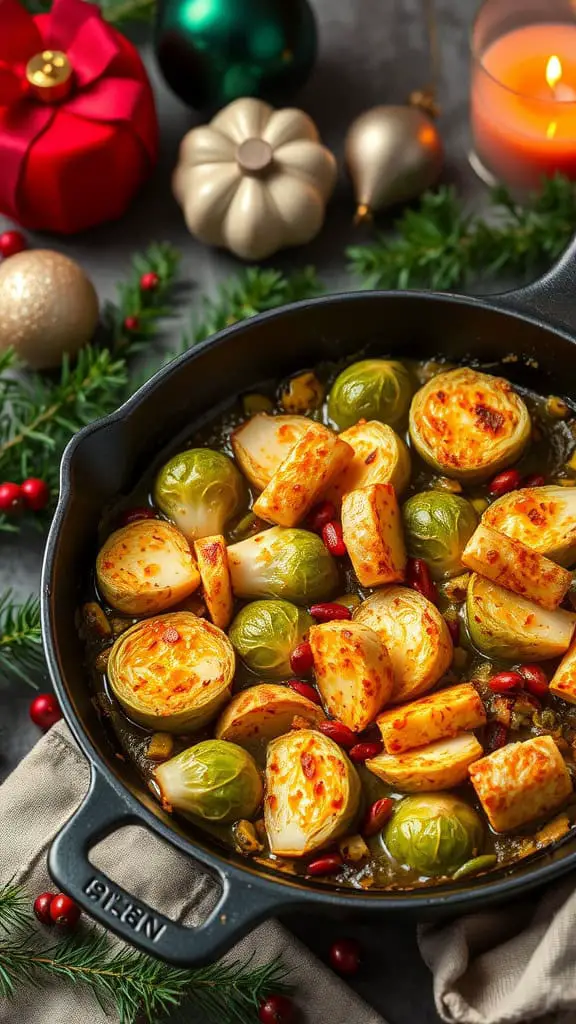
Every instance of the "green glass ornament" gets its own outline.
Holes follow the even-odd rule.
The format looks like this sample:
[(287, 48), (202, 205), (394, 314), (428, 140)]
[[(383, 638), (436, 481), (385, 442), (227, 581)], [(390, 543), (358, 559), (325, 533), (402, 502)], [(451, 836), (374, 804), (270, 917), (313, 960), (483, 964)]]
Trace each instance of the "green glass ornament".
[(285, 105), (305, 82), (314, 65), (317, 51), (317, 35), (315, 19), (307, 0), (160, 0), (155, 31), (155, 49), (158, 62), (167, 84), (188, 106), (209, 113), (243, 96), (257, 97), (276, 106)]

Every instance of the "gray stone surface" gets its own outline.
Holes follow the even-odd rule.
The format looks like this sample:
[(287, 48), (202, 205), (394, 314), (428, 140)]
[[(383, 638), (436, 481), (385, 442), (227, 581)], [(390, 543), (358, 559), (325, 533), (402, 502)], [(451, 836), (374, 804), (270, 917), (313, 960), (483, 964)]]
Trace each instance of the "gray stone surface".
[[(341, 157), (346, 126), (355, 115), (375, 103), (402, 102), (411, 90), (426, 84), (429, 75), (421, 0), (313, 0), (320, 26), (321, 52), (315, 74), (296, 101), (316, 119), (325, 142)], [(57, 248), (79, 259), (93, 278), (102, 298), (113, 295), (116, 281), (125, 273), (130, 254), (153, 240), (168, 239), (183, 249), (185, 278), (192, 283), (191, 306), (204, 291), (213, 291), (218, 281), (239, 266), (230, 256), (206, 250), (187, 235), (178, 209), (170, 194), (170, 177), (181, 137), (195, 122), (194, 116), (166, 91), (150, 60), (143, 34), (143, 48), (156, 87), (162, 134), (161, 158), (157, 172), (120, 223), (108, 225), (68, 241), (40, 235), (32, 240), (37, 246)], [(354, 985), (392, 1024), (430, 1024), (438, 1020), (433, 1007), (430, 976), (418, 957), (413, 924), (386, 921), (370, 926), (345, 922), (341, 926), (304, 914), (287, 923), (323, 957), (336, 932), (358, 936), (367, 950), (367, 964)], [(437, 0), (442, 62), (440, 95), (443, 111), (441, 126), (447, 149), (446, 180), (456, 181), (462, 194), (481, 201), (482, 190), (467, 165), (468, 36), (475, 7), (475, 0)], [(305, 250), (283, 254), (270, 262), (281, 267), (315, 263), (332, 288), (345, 286), (343, 247), (357, 237), (351, 226), (351, 194), (342, 173), (323, 234)], [(38, 734), (26, 716), (30, 695), (20, 685), (0, 690), (0, 777), (4, 777), (33, 744)], [(43, 542), (35, 536), (0, 541), (0, 588), (12, 587), (23, 597), (37, 588)], [(190, 314), (188, 307), (170, 328), (169, 337), (176, 338)]]

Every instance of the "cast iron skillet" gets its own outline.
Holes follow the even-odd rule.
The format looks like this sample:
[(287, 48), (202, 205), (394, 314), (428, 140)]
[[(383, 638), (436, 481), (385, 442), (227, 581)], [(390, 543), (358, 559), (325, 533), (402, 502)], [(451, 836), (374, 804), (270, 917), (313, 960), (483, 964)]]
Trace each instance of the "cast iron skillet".
[[(159, 807), (130, 764), (115, 757), (112, 744), (90, 700), (83, 649), (74, 624), (82, 587), (95, 557), (97, 528), (103, 507), (131, 489), (161, 449), (232, 398), (261, 381), (353, 353), (366, 346), (377, 353), (420, 358), (441, 353), (452, 361), (477, 360), (498, 370), (501, 358), (511, 353), (519, 358), (501, 367), (506, 377), (544, 393), (574, 394), (576, 367), (576, 239), (555, 268), (535, 285), (488, 300), (434, 293), (368, 292), (334, 295), (280, 309), (230, 328), (170, 363), (117, 412), (81, 431), (68, 446), (62, 462), (60, 499), (48, 540), (42, 578), (42, 616), (45, 650), (53, 682), (67, 722), (93, 768), (88, 796), (51, 845), (48, 865), (56, 882), (96, 919), (131, 944), (176, 964), (191, 965), (214, 960), (261, 920), (282, 910), (305, 909), (319, 913), (363, 913), (374, 922), (394, 912), (422, 918), (468, 910), (520, 894), (576, 866), (576, 834), (552, 851), (481, 878), (408, 892), (367, 892), (339, 889), (329, 882), (307, 881), (265, 869), (219, 847), (199, 831), (193, 838)], [(219, 902), (204, 924), (192, 930), (166, 918), (130, 895), (91, 864), (88, 851), (102, 838), (130, 822), (144, 826), (199, 862), (219, 879), (222, 891)]]

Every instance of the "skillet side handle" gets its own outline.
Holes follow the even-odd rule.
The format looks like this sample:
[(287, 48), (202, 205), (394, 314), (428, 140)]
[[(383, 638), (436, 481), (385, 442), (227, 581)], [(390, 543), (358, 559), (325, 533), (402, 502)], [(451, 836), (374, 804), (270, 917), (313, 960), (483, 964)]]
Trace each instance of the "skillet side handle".
[(99, 841), (120, 827), (129, 824), (143, 824), (119, 795), (98, 773), (93, 770), (90, 788), (85, 800), (53, 841), (48, 856), (49, 871), (57, 885), (75, 900), (82, 909), (106, 928), (131, 945), (148, 954), (182, 967), (196, 967), (215, 961), (265, 918), (279, 909), (278, 900), (248, 882), (231, 881), (225, 872), (218, 870), (223, 892), (217, 905), (202, 925), (192, 928), (171, 920), (133, 896), (90, 863), (88, 856), (90, 849)]
[(542, 277), (535, 282), (520, 289), (494, 296), (496, 303), (505, 309), (527, 314), (543, 322), (547, 325), (563, 328), (571, 333), (576, 333), (576, 235), (554, 266)]

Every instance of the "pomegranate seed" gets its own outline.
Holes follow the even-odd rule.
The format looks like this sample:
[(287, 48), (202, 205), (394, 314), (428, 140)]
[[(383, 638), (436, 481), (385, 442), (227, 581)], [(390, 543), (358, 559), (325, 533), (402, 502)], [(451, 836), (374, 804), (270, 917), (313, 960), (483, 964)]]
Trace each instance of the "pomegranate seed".
[(510, 690), (515, 689), (521, 689), (524, 684), (524, 680), (521, 674), (515, 671), (502, 671), (490, 679), (488, 683), (489, 688), (495, 693), (505, 693)]
[(524, 478), (522, 482), (522, 487), (537, 487), (544, 486), (546, 481), (544, 476), (540, 474), (531, 474)]
[(347, 607), (341, 604), (335, 603), (321, 603), (310, 606), (310, 613), (318, 622), (323, 623), (338, 620), (350, 620), (352, 616), (351, 610)]
[(336, 521), (330, 521), (322, 528), (322, 538), (326, 547), (331, 554), (338, 557), (346, 555), (347, 551), (343, 538), (342, 525)]
[(460, 624), (458, 619), (446, 619), (446, 624), (452, 640), (454, 646), (456, 647), (459, 645), (460, 637)]
[(506, 745), (508, 738), (508, 730), (506, 726), (500, 723), (492, 722), (488, 726), (486, 732), (486, 748), (488, 752), (492, 752)]
[(375, 835), (380, 832), (386, 822), (390, 817), (394, 808), (394, 801), (386, 797), (375, 801), (370, 807), (367, 812), (362, 829), (362, 834), (367, 837)]
[(361, 742), (354, 745), (349, 751), (349, 756), (352, 761), (358, 763), (362, 763), (369, 759), (378, 756), (382, 751), (384, 745), (380, 742)]
[(308, 528), (314, 532), (321, 534), (326, 525), (335, 519), (336, 515), (336, 508), (332, 502), (325, 500), (314, 506), (309, 514), (307, 521)]
[(336, 853), (328, 854), (309, 863), (307, 867), (307, 874), (314, 876), (324, 876), (333, 874), (339, 871), (343, 863), (340, 855)]
[(350, 976), (356, 974), (360, 966), (361, 960), (361, 949), (360, 945), (355, 939), (344, 938), (334, 942), (329, 951), (329, 958), (332, 968), (342, 975)]
[(543, 698), (549, 693), (549, 684), (547, 676), (539, 665), (530, 664), (521, 666), (518, 670), (524, 681), (525, 689), (533, 696), (537, 698)]
[(489, 493), (495, 497), (501, 496), (520, 487), (522, 482), (521, 476), (518, 470), (514, 469), (510, 469), (503, 472), (494, 477), (489, 486)]
[(346, 749), (354, 747), (357, 743), (357, 738), (354, 732), (342, 723), (333, 720), (329, 720), (319, 724), (318, 728), (322, 733), (330, 738), (339, 745)]
[(323, 705), (322, 704), (321, 698), (317, 690), (309, 684), (296, 680), (291, 680), (286, 683), (292, 690), (319, 706)]
[(311, 645), (308, 641), (303, 641), (294, 648), (290, 657), (290, 663), (292, 671), (299, 675), (308, 673), (311, 669), (313, 665), (313, 657)]
[(436, 605), (438, 602), (438, 593), (427, 563), (422, 559), (412, 558), (408, 559), (406, 577), (407, 585), (414, 589)]

